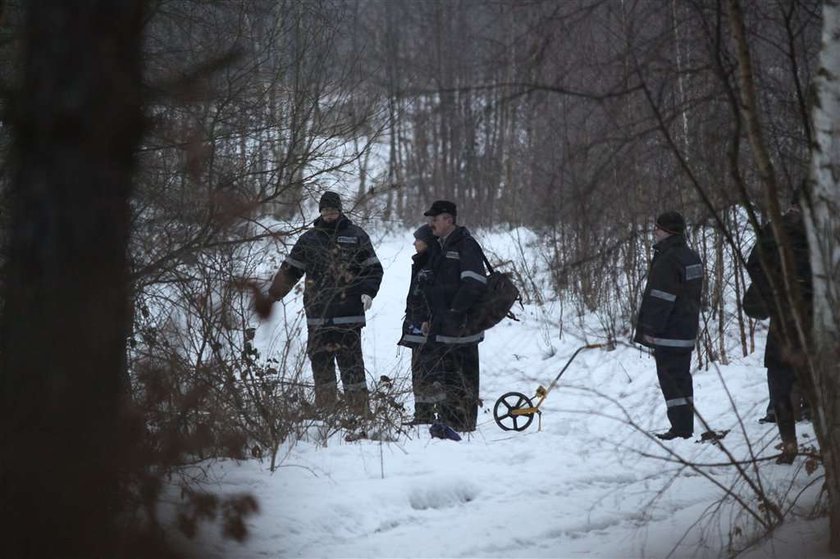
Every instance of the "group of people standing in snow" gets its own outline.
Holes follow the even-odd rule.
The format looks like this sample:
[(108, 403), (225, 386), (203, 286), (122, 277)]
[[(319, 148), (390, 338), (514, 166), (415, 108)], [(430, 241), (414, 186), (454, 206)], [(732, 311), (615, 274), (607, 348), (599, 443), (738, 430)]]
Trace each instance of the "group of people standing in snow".
[[(690, 372), (691, 354), (697, 342), (703, 272), (700, 256), (688, 246), (684, 234), (687, 223), (678, 212), (665, 212), (656, 219), (654, 255), (638, 315), (634, 341), (653, 349), (660, 386), (665, 400), (670, 427), (667, 431), (656, 435), (660, 439), (690, 438), (694, 433), (693, 384)], [(744, 297), (743, 309), (753, 319), (770, 319), (764, 362), (767, 371), (770, 402), (766, 416), (759, 421), (777, 423), (781, 441), (778, 463), (791, 464), (798, 453), (795, 421), (807, 414), (807, 404), (798, 388), (796, 365), (802, 356), (801, 337), (796, 336), (796, 314), (783, 301), (785, 248), (775, 231), (786, 237), (790, 255), (792, 285), (788, 287), (805, 312), (804, 321), (808, 325), (812, 299), (812, 282), (807, 239), (797, 193), (778, 227), (770, 222), (760, 230), (747, 261), (747, 270), (752, 282)]]
[[(457, 205), (447, 200), (436, 200), (424, 214), (430, 221), (415, 231), (411, 275), (400, 344), (410, 348), (415, 409), (414, 424), (442, 422), (460, 432), (475, 430), (479, 403), (479, 344), (483, 339), (483, 332), (464, 333), (465, 317), (481, 297), (487, 283), (483, 251), (467, 229), (457, 223)], [(265, 317), (274, 301), (282, 299), (305, 274), (304, 304), (308, 329), (307, 351), (313, 370), (316, 410), (329, 414), (338, 403), (335, 363), (339, 369), (348, 409), (361, 417), (369, 414), (368, 393), (361, 347), (361, 329), (365, 324), (365, 315), (378, 291), (384, 273), (368, 235), (343, 213), (341, 199), (335, 192), (325, 192), (319, 202), (320, 216), (295, 244), (272, 281), (268, 297), (257, 301), (258, 309)], [(687, 245), (685, 218), (675, 211), (659, 214), (654, 227), (654, 255), (637, 317), (634, 341), (653, 350), (660, 387), (665, 401), (670, 429), (655, 436), (665, 441), (694, 436), (693, 383), (691, 373), (691, 354), (697, 345), (704, 267), (699, 255)], [(776, 237), (769, 225), (760, 232), (747, 267), (753, 282), (744, 305), (747, 314), (757, 319), (771, 318), (765, 355), (771, 403), (767, 415), (777, 421), (783, 445), (780, 462), (790, 463), (797, 452), (792, 394), (796, 381), (791, 348), (781, 349), (784, 343), (779, 333), (790, 320), (782, 305), (770, 305), (782, 268)], [(786, 214), (782, 225), (792, 243), (796, 272), (803, 300), (810, 306), (810, 270), (804, 229), (796, 199)]]
[[(483, 340), (483, 332), (465, 334), (464, 327), (467, 314), (480, 298), (487, 283), (482, 250), (465, 227), (458, 225), (456, 204), (438, 199), (424, 214), (430, 221), (415, 232), (415, 250), (401, 344), (412, 348), (412, 372), (416, 405), (413, 423), (420, 424), (440, 421), (459, 432), (475, 431), (479, 399), (479, 364), (478, 343)], [(368, 235), (343, 213), (341, 199), (335, 192), (325, 192), (319, 202), (319, 217), (295, 244), (272, 281), (266, 299), (257, 299), (257, 310), (266, 317), (272, 303), (283, 298), (305, 274), (304, 305), (308, 330), (307, 351), (313, 371), (316, 413), (326, 416), (334, 412), (338, 402), (335, 364), (339, 369), (347, 407), (355, 416), (369, 415), (368, 391), (361, 348), (361, 329), (365, 324), (365, 314), (379, 290), (383, 270)]]

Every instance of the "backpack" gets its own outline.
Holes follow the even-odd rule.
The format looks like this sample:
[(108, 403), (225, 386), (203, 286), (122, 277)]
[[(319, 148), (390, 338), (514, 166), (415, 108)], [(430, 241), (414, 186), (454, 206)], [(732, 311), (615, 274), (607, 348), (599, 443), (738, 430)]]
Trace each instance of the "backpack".
[(510, 274), (494, 270), (482, 250), (482, 257), (489, 272), (487, 279), (486, 290), (478, 301), (467, 314), (464, 328), (467, 335), (472, 335), (491, 328), (505, 318), (519, 321), (511, 310), (517, 300), (521, 301), (520, 292), (514, 283)]

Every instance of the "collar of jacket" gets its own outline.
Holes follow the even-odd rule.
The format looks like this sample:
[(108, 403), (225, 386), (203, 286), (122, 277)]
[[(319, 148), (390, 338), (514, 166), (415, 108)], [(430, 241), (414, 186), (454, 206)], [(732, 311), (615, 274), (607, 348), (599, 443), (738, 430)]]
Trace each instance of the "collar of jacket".
[(342, 213), (337, 220), (331, 223), (327, 222), (320, 217), (317, 218), (313, 223), (314, 228), (330, 233), (345, 229), (350, 223), (349, 219)]
[(441, 249), (452, 245), (458, 242), (464, 238), (467, 238), (471, 236), (469, 232), (466, 227), (462, 226), (457, 226), (448, 236), (441, 240), (442, 242), (440, 243)]
[(653, 245), (654, 250), (658, 252), (662, 252), (667, 249), (676, 246), (685, 245), (686, 241), (684, 235), (680, 234), (673, 234)]
[(423, 265), (430, 259), (431, 255), (428, 249), (421, 253), (416, 253), (412, 255), (412, 259), (415, 265)]

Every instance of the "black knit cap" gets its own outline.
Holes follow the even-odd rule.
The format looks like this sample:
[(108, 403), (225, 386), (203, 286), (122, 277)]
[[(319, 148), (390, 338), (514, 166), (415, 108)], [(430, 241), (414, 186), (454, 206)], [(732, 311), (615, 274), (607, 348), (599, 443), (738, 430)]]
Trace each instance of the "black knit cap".
[(456, 205), (452, 202), (445, 200), (435, 200), (428, 211), (424, 212), (424, 216), (436, 216), (445, 213), (455, 216), (457, 215)]
[(427, 223), (418, 228), (414, 233), (415, 240), (416, 239), (424, 242), (428, 245), (435, 241), (435, 237), (432, 231), (432, 229)]
[(668, 211), (659, 215), (656, 221), (656, 226), (660, 229), (668, 233), (679, 235), (681, 235), (685, 232), (686, 224), (685, 220), (680, 213), (673, 211)]
[(319, 203), (319, 212), (327, 208), (331, 208), (336, 209), (340, 211), (342, 210), (342, 205), (340, 197), (336, 192), (326, 191), (321, 197)]

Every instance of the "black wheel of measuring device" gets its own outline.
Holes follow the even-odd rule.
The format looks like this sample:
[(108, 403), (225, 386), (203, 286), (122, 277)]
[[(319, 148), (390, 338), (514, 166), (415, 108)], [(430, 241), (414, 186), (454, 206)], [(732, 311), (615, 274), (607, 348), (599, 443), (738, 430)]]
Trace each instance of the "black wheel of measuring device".
[(501, 396), (495, 403), (493, 413), (496, 422), (500, 428), (507, 431), (511, 430), (522, 431), (528, 428), (534, 417), (534, 413), (513, 413), (518, 410), (533, 408), (532, 402), (530, 398), (521, 393), (515, 392), (510, 392)]

